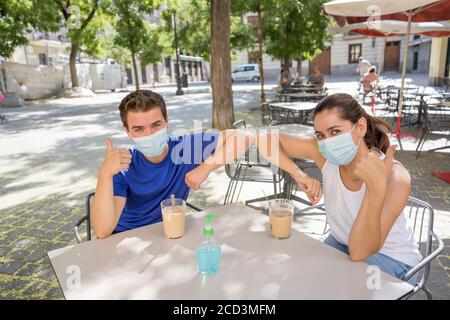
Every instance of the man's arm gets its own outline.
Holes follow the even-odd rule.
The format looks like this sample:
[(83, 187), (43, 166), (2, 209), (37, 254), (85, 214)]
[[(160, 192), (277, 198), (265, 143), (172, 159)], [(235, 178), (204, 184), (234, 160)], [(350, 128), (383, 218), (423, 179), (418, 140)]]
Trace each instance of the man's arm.
[(199, 189), (204, 180), (207, 178), (210, 172), (224, 165), (229, 163), (244, 154), (255, 140), (254, 135), (247, 131), (235, 129), (231, 129), (229, 130), (221, 131), (219, 134), (215, 152), (196, 168), (186, 174), (185, 181), (188, 186), (189, 187), (195, 190)]
[(106, 143), (107, 145), (107, 150), (105, 159), (100, 169), (97, 184), (94, 200), (91, 213), (91, 219), (95, 234), (100, 238), (106, 238), (112, 233), (118, 222), (126, 201), (125, 197), (114, 196), (113, 185), (113, 176), (120, 171), (128, 168), (128, 167), (131, 162), (131, 153), (127, 150), (113, 149), (111, 140), (109, 138)]

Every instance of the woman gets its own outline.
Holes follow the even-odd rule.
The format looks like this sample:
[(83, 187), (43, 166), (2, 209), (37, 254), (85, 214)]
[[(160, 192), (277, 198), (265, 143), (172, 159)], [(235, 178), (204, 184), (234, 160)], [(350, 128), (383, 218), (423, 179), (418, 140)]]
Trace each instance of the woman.
[[(316, 138), (295, 137), (283, 134), (275, 135), (259, 135), (258, 146), (261, 153), (271, 161), (292, 175), (307, 194), (312, 203), (316, 204), (321, 198), (322, 192), (318, 181), (304, 174), (290, 158), (312, 159), (322, 172), (324, 200), (331, 231), (325, 243), (349, 255), (352, 261), (364, 261), (371, 265), (376, 265), (383, 271), (401, 279), (407, 272), (422, 259), (411, 228), (407, 222), (407, 215), (403, 211), (407, 203), (410, 192), (410, 176), (407, 170), (394, 158), (395, 146), (390, 146), (386, 133), (390, 127), (383, 121), (368, 115), (353, 97), (347, 94), (339, 93), (324, 98), (315, 108), (313, 118)], [(270, 149), (274, 142), (278, 143), (279, 148)], [(415, 283), (414, 276), (409, 282)]]
[(286, 93), (292, 90), (292, 83), (293, 79), (290, 74), (289, 69), (285, 68), (282, 68), (278, 79), (278, 84), (281, 88), (281, 93)]

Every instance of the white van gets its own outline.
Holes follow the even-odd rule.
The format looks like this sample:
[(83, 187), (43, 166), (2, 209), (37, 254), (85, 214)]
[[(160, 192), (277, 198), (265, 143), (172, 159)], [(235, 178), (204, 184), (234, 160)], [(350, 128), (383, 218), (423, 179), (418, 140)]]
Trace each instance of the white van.
[(232, 73), (232, 81), (250, 81), (257, 82), (260, 80), (259, 71), (259, 65), (257, 64), (243, 64), (245, 65), (240, 65), (233, 70)]

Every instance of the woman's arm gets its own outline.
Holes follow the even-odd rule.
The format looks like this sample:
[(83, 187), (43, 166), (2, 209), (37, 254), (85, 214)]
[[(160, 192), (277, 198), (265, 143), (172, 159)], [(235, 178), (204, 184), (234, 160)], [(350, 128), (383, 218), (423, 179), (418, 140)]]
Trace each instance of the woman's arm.
[(267, 142), (267, 140), (271, 139), (275, 145), (279, 145), (280, 151), (284, 152), (289, 158), (313, 160), (319, 169), (323, 169), (322, 168), (326, 160), (322, 155), (319, 150), (317, 141), (315, 137), (310, 137), (306, 136), (300, 137), (282, 133), (271, 133), (259, 135)]
[(350, 233), (349, 238), (349, 250), (350, 258), (355, 261), (359, 261), (364, 260), (376, 253), (381, 249), (393, 225), (398, 217), (402, 212), (407, 203), (410, 192), (410, 182), (408, 173), (401, 165), (393, 164), (393, 155), (396, 146), (393, 146), (387, 151), (385, 160), (380, 160), (377, 155), (371, 154), (359, 164), (355, 170), (355, 174), (366, 183), (366, 190), (360, 210)]
[(303, 191), (305, 191), (313, 205), (319, 202), (322, 195), (322, 191), (320, 186), (320, 182), (304, 174), (291, 158), (300, 158), (313, 160), (319, 168), (323, 168), (324, 160), (317, 148), (317, 143), (315, 139), (304, 137), (296, 137), (284, 134), (270, 133), (262, 133), (257, 136), (257, 146), (259, 153), (274, 165), (282, 169), (291, 175), (297, 182)]

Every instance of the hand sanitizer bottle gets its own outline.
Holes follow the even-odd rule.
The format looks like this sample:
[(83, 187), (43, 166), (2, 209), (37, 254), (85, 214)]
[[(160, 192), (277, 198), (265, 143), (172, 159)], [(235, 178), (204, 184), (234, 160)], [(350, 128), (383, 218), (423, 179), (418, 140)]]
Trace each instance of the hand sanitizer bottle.
[(203, 231), (203, 240), (196, 250), (196, 254), (198, 267), (201, 274), (209, 276), (217, 273), (219, 269), (221, 258), (221, 248), (219, 243), (215, 240), (214, 235), (214, 230), (212, 224), (212, 220), (218, 216), (208, 214), (204, 216), (205, 224)]

